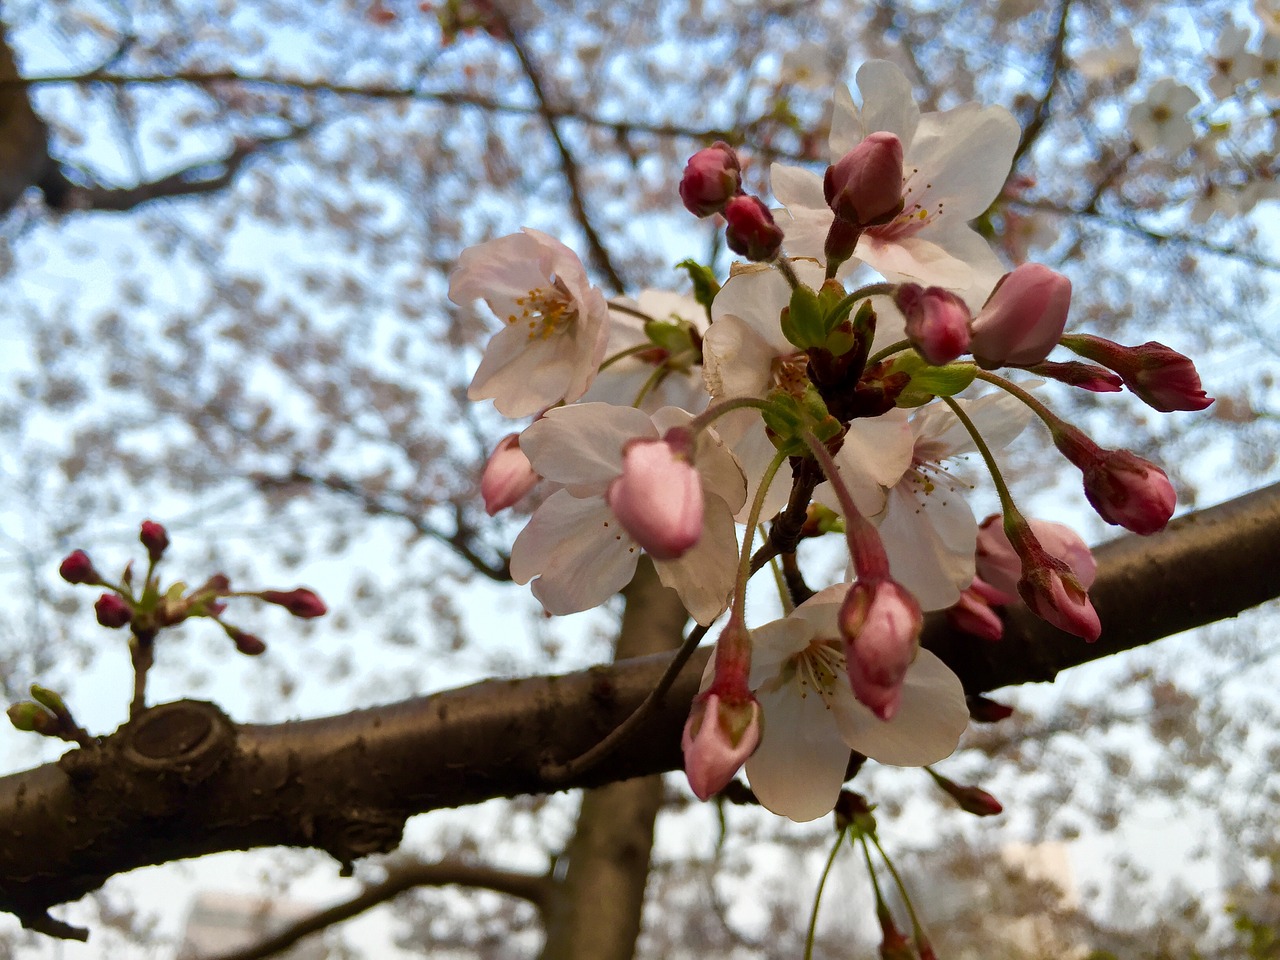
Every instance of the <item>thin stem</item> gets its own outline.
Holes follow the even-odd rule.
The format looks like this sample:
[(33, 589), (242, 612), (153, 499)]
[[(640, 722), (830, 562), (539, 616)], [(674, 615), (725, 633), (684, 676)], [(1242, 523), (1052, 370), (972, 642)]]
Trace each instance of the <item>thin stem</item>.
[(994, 385), (1016, 397), (1028, 406), (1046, 425), (1052, 432), (1061, 422), (1061, 418), (1057, 417), (1048, 407), (1036, 398), (1028, 391), (1016, 384), (1000, 376), (978, 368), (975, 378), (983, 380)]
[(744, 609), (746, 584), (751, 575), (751, 548), (754, 541), (755, 530), (759, 525), (764, 502), (768, 489), (781, 465), (788, 457), (779, 450), (770, 462), (762, 477), (748, 516), (741, 549), (733, 603), (734, 615), (741, 617)]
[(893, 863), (884, 850), (876, 835), (872, 834), (869, 839), (876, 847), (889, 870), (907, 908), (913, 929), (913, 935), (917, 942), (924, 936), (924, 929), (918, 917), (907, 889)]
[(652, 690), (635, 710), (606, 736), (584, 753), (564, 763), (548, 763), (541, 766), (540, 774), (551, 783), (565, 782), (589, 770), (615, 749), (655, 711), (708, 631), (709, 626), (699, 625), (692, 630)]
[(881, 282), (864, 286), (850, 293), (838, 304), (833, 313), (843, 312), (846, 306), (851, 310), (853, 304), (860, 300), (879, 295), (891, 295), (898, 287), (897, 283)]
[(653, 371), (646, 379), (639, 390), (632, 406), (639, 408), (648, 394), (662, 382), (671, 371), (664, 363), (655, 367)]
[(602, 371), (616, 363), (631, 356), (651, 350), (655, 348), (655, 344), (648, 342), (644, 342), (622, 350), (617, 353), (610, 356), (603, 361), (598, 369)]
[(847, 833), (847, 827), (840, 830), (833, 845), (820, 879), (815, 895), (807, 932), (805, 949), (804, 960), (811, 960), (814, 946), (818, 911), (826, 882), (833, 867), (834, 862)]
[(878, 351), (867, 360), (866, 366), (869, 368), (890, 356), (896, 353), (904, 351), (911, 348), (911, 344), (909, 340), (903, 339), (887, 346)]
[(889, 562), (882, 543), (874, 526), (861, 514), (839, 474), (839, 469), (828, 449), (812, 432), (805, 430), (801, 435), (821, 467), (838, 499), (845, 519), (846, 539), (856, 572), (860, 580), (872, 580), (889, 577)]
[(632, 316), (647, 322), (653, 322), (657, 319), (643, 311), (620, 302), (616, 300), (608, 300), (607, 305), (610, 310), (615, 311)]
[(773, 261), (773, 265), (781, 272), (792, 290), (797, 289), (801, 284), (797, 274), (786, 256), (780, 255)]
[(1020, 515), (1015, 505), (1011, 494), (991, 450), (971, 419), (956, 400), (950, 397), (943, 397), (942, 400), (949, 406), (953, 413), (968, 432), (994, 481), (1000, 500), (1003, 513), (1007, 516)]
[(770, 410), (774, 408), (774, 404), (766, 400), (752, 397), (736, 397), (726, 399), (713, 404), (690, 422), (689, 429), (696, 433), (709, 426), (722, 416), (739, 409), (753, 408), (761, 410)]
[[(777, 557), (772, 557), (769, 561), (770, 569), (773, 575), (784, 615), (789, 615), (794, 609), (789, 588), (786, 577)], [(762, 541), (767, 539), (768, 533), (762, 524), (759, 529)]]

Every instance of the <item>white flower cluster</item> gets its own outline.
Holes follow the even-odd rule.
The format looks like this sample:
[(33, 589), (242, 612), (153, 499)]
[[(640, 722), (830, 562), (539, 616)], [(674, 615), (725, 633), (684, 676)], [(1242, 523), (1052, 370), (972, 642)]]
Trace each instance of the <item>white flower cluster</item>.
[[(721, 287), (706, 268), (691, 267), (698, 298), (655, 292), (608, 303), (569, 248), (532, 229), (464, 251), (451, 278), (450, 297), (463, 306), (482, 298), (505, 325), (488, 346), (468, 393), (510, 417), (537, 416), (531, 426), (499, 443), (485, 471), (481, 490), (490, 513), (512, 506), (538, 484), (547, 492), (511, 551), (511, 571), (555, 615), (584, 610), (606, 601), (630, 580), (643, 549), (700, 625), (729, 614), (685, 733), (686, 771), (700, 797), (721, 789), (742, 765), (764, 806), (798, 820), (821, 816), (835, 804), (852, 751), (895, 765), (926, 765), (951, 754), (969, 717), (960, 680), (918, 642), (923, 611), (953, 609), (958, 624), (981, 636), (1000, 633), (997, 604), (1022, 600), (1055, 624), (1093, 640), (1101, 629), (1085, 592), (1087, 550), (1077, 537), (1054, 534), (1043, 546), (998, 479), (1006, 519), (982, 534), (948, 463), (978, 449), (987, 460), (1037, 413), (1055, 431), (1055, 444), (1084, 472), (1087, 494), (1107, 519), (1144, 532), (1161, 527), (1174, 506), (1164, 473), (1123, 451), (1102, 451), (992, 369), (1015, 366), (1094, 390), (1131, 389), (1160, 409), (1198, 409), (1208, 403), (1186, 358), (1079, 336), (1068, 346), (1102, 365), (1045, 361), (1062, 338), (1071, 290), (1065, 277), (1033, 263), (1006, 274), (986, 241), (968, 225), (996, 199), (1008, 174), (1020, 130), (1007, 110), (972, 104), (922, 115), (900, 70), (874, 61), (858, 72), (860, 109), (846, 89), (836, 95), (827, 177), (779, 165), (771, 171), (781, 230), (764, 204), (743, 194), (737, 154), (721, 143), (691, 158), (679, 193), (697, 215), (724, 214), (731, 247), (758, 262), (737, 265)], [(791, 554), (802, 537), (843, 530), (851, 556), (849, 580), (814, 593), (793, 583), (781, 598), (786, 618), (748, 628), (742, 607), (757, 526), (772, 518), (764, 555)], [(1006, 388), (971, 398), (957, 396), (978, 379)], [(874, 281), (851, 292), (845, 277)]]

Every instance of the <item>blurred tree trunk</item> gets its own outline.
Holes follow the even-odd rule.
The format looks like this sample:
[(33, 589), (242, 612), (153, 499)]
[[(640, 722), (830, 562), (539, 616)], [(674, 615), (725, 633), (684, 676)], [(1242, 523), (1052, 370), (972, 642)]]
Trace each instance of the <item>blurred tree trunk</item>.
[(30, 186), (43, 186), (57, 168), (48, 151), (46, 127), (30, 105), (28, 87), (11, 82), (20, 79), (17, 64), (2, 23), (0, 23), (0, 216), (11, 209)]
[[(574, 835), (561, 859), (566, 871), (546, 910), (546, 940), (541, 960), (631, 960), (639, 933), (656, 816), (663, 800), (662, 776), (650, 776), (619, 782), (585, 792)], [(614, 659), (624, 659), (672, 650), (680, 644), (687, 615), (675, 592), (662, 585), (648, 557), (642, 559), (634, 579), (624, 592), (626, 604)]]

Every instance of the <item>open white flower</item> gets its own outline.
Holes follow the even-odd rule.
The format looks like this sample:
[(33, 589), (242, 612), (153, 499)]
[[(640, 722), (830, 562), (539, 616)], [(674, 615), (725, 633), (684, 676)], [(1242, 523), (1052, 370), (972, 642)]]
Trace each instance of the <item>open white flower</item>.
[(882, 722), (854, 698), (847, 676), (843, 641), (838, 625), (839, 608), (850, 585), (840, 584), (819, 592), (786, 617), (754, 629), (751, 680), (764, 716), (762, 740), (745, 767), (754, 793), (766, 808), (800, 822), (814, 819), (832, 810), (843, 782), (852, 749), (885, 764), (917, 767), (939, 761), (952, 754), (969, 716), (960, 680), (934, 654), (921, 649), (906, 675), (900, 707), (891, 722)]
[[(967, 225), (989, 207), (1004, 185), (1020, 135), (1017, 122), (1006, 109), (968, 104), (949, 110), (921, 115), (913, 97), (910, 83), (900, 69), (886, 61), (869, 61), (859, 69), (856, 81), (864, 103), (859, 111), (846, 87), (837, 88), (829, 145), (833, 164), (870, 134), (882, 130), (897, 135), (904, 149), (903, 174), (904, 211), (892, 222), (864, 230), (853, 255), (893, 281), (908, 280), (957, 290), (975, 307), (1004, 271), (987, 241)], [(771, 167), (771, 189), (787, 211), (778, 219), (786, 235), (786, 249), (791, 255), (823, 258), (826, 237), (834, 217), (825, 200), (822, 177), (808, 170), (776, 164)], [(853, 268), (852, 260), (842, 268), (842, 274)]]
[(1195, 130), (1186, 117), (1188, 112), (1199, 103), (1199, 98), (1191, 89), (1175, 80), (1165, 77), (1153, 84), (1145, 100), (1131, 106), (1128, 120), (1132, 137), (1137, 146), (1146, 151), (1164, 151), (1172, 155), (1180, 154), (1192, 145), (1196, 135)]
[(608, 309), (602, 292), (589, 284), (582, 262), (567, 246), (539, 231), (524, 227), (523, 232), (498, 238), (464, 249), (450, 277), (449, 298), (461, 306), (482, 298), (506, 326), (491, 339), (467, 393), (470, 400), (492, 399), (499, 412), (511, 418), (525, 417), (561, 400), (572, 402), (582, 396), (590, 385), (603, 358), (608, 332)]
[[(563, 486), (536, 510), (512, 547), (510, 567), (513, 579), (520, 584), (533, 580), (532, 591), (550, 614), (568, 614), (598, 606), (628, 583), (634, 574), (641, 549), (611, 510), (605, 497), (611, 483), (623, 474), (624, 446), (635, 439), (658, 440), (669, 428), (688, 425), (693, 416), (676, 408), (664, 408), (651, 415), (636, 409), (589, 402), (552, 410), (521, 434), (520, 444), (538, 475)], [(688, 610), (699, 623), (708, 624), (726, 608), (736, 574), (737, 544), (733, 515), (745, 498), (745, 483), (735, 459), (710, 430), (700, 432), (691, 457), (702, 483), (703, 531), (698, 543), (676, 559), (654, 561), (661, 581), (676, 590)]]

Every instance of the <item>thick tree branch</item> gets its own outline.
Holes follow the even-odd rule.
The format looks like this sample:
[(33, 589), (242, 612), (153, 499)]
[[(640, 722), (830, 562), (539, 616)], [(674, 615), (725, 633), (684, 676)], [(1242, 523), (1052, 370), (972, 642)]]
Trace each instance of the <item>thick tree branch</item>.
[[(620, 750), (567, 784), (550, 784), (542, 774), (545, 764), (578, 755), (608, 733), (644, 699), (670, 660), (666, 653), (556, 677), (487, 681), (464, 688), (335, 717), (265, 726), (233, 724), (213, 705), (186, 701), (154, 708), (90, 749), (73, 749), (57, 762), (0, 779), (0, 818), (7, 826), (0, 852), (0, 907), (31, 925), (47, 923), (46, 908), (93, 891), (112, 875), (148, 865), (214, 852), (276, 845), (323, 848), (343, 863), (397, 846), (405, 818), (432, 809), (572, 786), (593, 786), (678, 768), (680, 731), (708, 655), (698, 651), (646, 728)], [(927, 642), (959, 675), (971, 692), (1053, 678), (1060, 670), (1225, 618), (1280, 595), (1280, 488), (1278, 484), (1219, 506), (1186, 515), (1152, 538), (1125, 537), (1098, 548), (1099, 576), (1091, 592), (1104, 626), (1102, 639), (1090, 646), (1026, 614), (1010, 613), (1005, 641), (995, 645), (951, 633), (935, 619), (928, 627)]]

